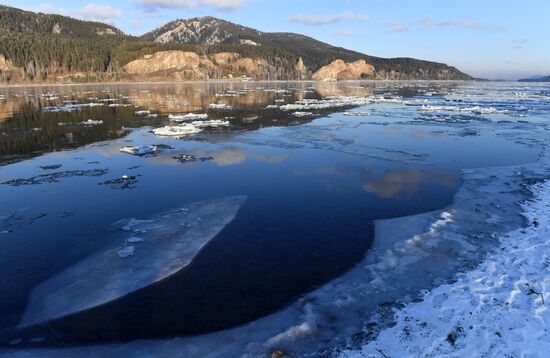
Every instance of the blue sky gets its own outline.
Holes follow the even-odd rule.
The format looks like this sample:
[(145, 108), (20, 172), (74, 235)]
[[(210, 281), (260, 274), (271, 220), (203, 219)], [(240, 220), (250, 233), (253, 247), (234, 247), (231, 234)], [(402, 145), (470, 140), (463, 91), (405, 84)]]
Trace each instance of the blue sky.
[(264, 31), (280, 31), (301, 33), (331, 44), (382, 57), (411, 57), (448, 63), (474, 76), (494, 79), (499, 78), (513, 79), (531, 75), (550, 74), (550, 0), (462, 0), (458, 1), (428, 0), (333, 0), (329, 1), (291, 0), (120, 0), (115, 2), (100, 0), (28, 0), (22, 1), (11, 0), (4, 1), (6, 5), (50, 13), (59, 13), (79, 18), (103, 21), (117, 26), (127, 33), (138, 35), (174, 19), (210, 15)]

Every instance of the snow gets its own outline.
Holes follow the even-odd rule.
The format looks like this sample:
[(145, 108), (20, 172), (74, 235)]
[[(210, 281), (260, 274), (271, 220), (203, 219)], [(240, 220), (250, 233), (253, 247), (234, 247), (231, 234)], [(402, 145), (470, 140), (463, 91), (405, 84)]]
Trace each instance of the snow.
[(548, 239), (550, 232), (550, 180), (530, 186), (535, 198), (522, 204), (523, 214), (530, 224), (527, 228), (514, 230), (500, 238), (500, 246), (488, 255), (478, 267), (460, 276), (455, 283), (442, 285), (424, 294), (421, 302), (409, 304), (395, 313), (397, 325), (382, 331), (376, 340), (370, 342), (357, 351), (347, 351), (341, 354), (342, 358), (363, 357), (438, 357), (442, 356), (465, 357), (545, 357), (550, 350), (550, 311), (547, 306), (550, 302), (550, 243)]
[[(222, 199), (192, 203), (186, 207), (157, 215), (148, 220), (126, 219), (119, 222), (115, 225), (126, 234), (114, 239), (110, 245), (84, 259), (55, 276), (46, 280), (32, 290), (25, 312), (18, 326), (20, 328), (50, 321), (107, 303), (166, 278), (188, 266), (201, 249), (235, 218), (246, 197), (237, 196)], [(137, 240), (136, 233), (142, 240)]]

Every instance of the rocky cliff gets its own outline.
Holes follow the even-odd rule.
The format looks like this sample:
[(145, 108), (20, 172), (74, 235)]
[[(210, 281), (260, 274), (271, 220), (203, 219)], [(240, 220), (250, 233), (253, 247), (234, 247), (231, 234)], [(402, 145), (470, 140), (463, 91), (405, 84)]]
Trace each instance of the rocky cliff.
[(273, 69), (268, 62), (262, 59), (256, 59), (244, 57), (237, 53), (228, 52), (217, 53), (210, 56), (203, 55), (201, 56), (194, 52), (186, 52), (185, 51), (161, 51), (143, 56), (143, 58), (136, 60), (130, 62), (123, 67), (124, 72), (129, 75), (154, 75), (162, 77), (169, 77), (173, 79), (190, 79), (229, 78), (245, 76), (251, 78), (262, 78), (269, 74)]
[(360, 60), (350, 63), (346, 63), (342, 60), (338, 59), (327, 65), (321, 68), (312, 75), (312, 79), (318, 81), (328, 81), (351, 80), (358, 80), (370, 78), (375, 78), (376, 74), (374, 66), (367, 64), (365, 60)]

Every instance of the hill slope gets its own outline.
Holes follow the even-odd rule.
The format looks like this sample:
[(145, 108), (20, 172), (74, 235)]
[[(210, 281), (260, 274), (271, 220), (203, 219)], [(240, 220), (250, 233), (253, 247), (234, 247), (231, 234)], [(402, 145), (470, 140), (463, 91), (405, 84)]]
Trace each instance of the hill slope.
[(0, 32), (5, 33), (49, 34), (60, 34), (75, 37), (92, 37), (98, 35), (123, 35), (122, 31), (113, 26), (98, 22), (86, 21), (79, 20), (60, 15), (36, 13), (0, 5)]
[(239, 44), (260, 47), (271, 47), (286, 51), (297, 57), (302, 57), (305, 65), (315, 71), (337, 59), (349, 62), (364, 59), (375, 67), (379, 77), (396, 79), (405, 78), (440, 79), (471, 80), (470, 76), (461, 72), (455, 68), (444, 64), (407, 58), (398, 58), (388, 59), (366, 55), (361, 53), (330, 45), (303, 35), (291, 33), (267, 33), (212, 17), (203, 17), (185, 20), (181, 19), (170, 22), (142, 36), (141, 39), (160, 43), (189, 43), (199, 45), (228, 44)]
[[(405, 58), (386, 59), (370, 56), (330, 45), (306, 36), (290, 33), (267, 33), (211, 17), (207, 17), (173, 21), (140, 37), (128, 36), (115, 27), (103, 23), (77, 20), (66, 16), (34, 13), (0, 5), (0, 81), (60, 81), (71, 80), (88, 81), (146, 79), (126, 71), (130, 62), (141, 59), (141, 64), (147, 65), (143, 58), (157, 53), (156, 59), (163, 59), (163, 52), (170, 58), (194, 58), (184, 54), (192, 52), (202, 59), (196, 63), (175, 64), (178, 74), (170, 67), (163, 67), (156, 63), (157, 72), (145, 71), (148, 76), (154, 76), (158, 79), (189, 79), (222, 78), (243, 75), (257, 79), (288, 80), (309, 78), (318, 70), (336, 60), (342, 60), (347, 63), (363, 60), (374, 66), (375, 71), (364, 78), (389, 79), (420, 79), (471, 80), (472, 78), (453, 67), (444, 64)], [(233, 58), (230, 64), (225, 63), (220, 67), (216, 62), (220, 55)]]

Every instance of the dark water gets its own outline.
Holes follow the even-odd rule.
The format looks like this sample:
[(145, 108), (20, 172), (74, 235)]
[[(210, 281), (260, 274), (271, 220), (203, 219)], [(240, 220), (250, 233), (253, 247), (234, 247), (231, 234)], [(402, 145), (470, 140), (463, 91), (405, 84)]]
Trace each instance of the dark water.
[[(473, 167), (514, 164), (534, 160), (537, 150), (506, 140), (491, 131), (473, 133), (460, 125), (443, 128), (433, 121), (420, 121), (415, 107), (384, 101), (360, 108), (348, 107), (314, 110), (313, 116), (301, 117), (267, 106), (336, 95), (422, 100), (430, 90), (430, 98), (441, 100), (459, 90), (461, 85), (349, 85), (267, 84), (244, 84), (57, 87), (0, 90), (0, 222), (0, 283), (6, 295), (0, 296), (0, 327), (11, 331), (24, 311), (30, 290), (42, 281), (103, 247), (114, 234), (111, 224), (123, 218), (144, 218), (192, 202), (245, 194), (249, 197), (234, 221), (203, 249), (190, 266), (170, 278), (103, 306), (50, 323), (41, 334), (49, 335), (47, 342), (56, 344), (157, 337), (207, 332), (245, 323), (281, 308), (304, 293), (352, 268), (369, 249), (373, 236), (373, 220), (408, 215), (439, 209), (450, 203), (460, 184), (460, 169)], [(215, 128), (181, 139), (156, 137), (150, 129), (169, 123), (168, 113), (209, 113), (209, 119), (229, 119), (230, 127)], [(153, 156), (140, 157), (119, 153), (124, 145), (166, 144), (174, 148)], [(206, 160), (181, 163), (175, 157), (189, 153)], [(368, 117), (343, 116), (342, 111), (371, 111)], [(208, 109), (209, 103), (231, 104), (232, 109)], [(89, 119), (104, 121), (90, 127), (80, 123)], [(135, 114), (138, 110), (149, 110), (157, 117)], [(123, 174), (135, 179), (116, 184)], [(74, 106), (74, 102), (96, 106)]]

